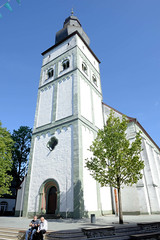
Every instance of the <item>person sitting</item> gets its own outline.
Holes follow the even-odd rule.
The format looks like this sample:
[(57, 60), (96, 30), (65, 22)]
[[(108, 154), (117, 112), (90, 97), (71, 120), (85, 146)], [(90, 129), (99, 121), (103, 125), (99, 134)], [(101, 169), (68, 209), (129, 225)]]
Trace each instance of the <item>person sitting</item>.
[(48, 229), (48, 224), (47, 220), (45, 220), (43, 216), (42, 218), (41, 216), (39, 226), (37, 232), (38, 239), (43, 240), (43, 234), (45, 234)]
[(29, 225), (30, 227), (26, 232), (25, 236), (25, 240), (28, 240), (28, 236), (29, 236), (29, 240), (33, 240), (33, 237), (36, 232), (37, 232), (39, 224), (39, 219), (38, 221), (37, 216), (34, 216), (33, 220), (31, 221)]

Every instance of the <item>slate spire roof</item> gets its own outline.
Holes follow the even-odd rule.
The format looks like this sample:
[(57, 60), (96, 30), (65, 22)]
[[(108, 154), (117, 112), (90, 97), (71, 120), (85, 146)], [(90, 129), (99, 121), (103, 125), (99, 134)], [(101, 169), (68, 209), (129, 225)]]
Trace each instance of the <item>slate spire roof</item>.
[(90, 42), (90, 40), (86, 33), (84, 31), (79, 20), (76, 16), (73, 15), (73, 11), (71, 14), (72, 15), (67, 18), (66, 18), (62, 29), (56, 33), (55, 41), (55, 45), (56, 44), (60, 42), (68, 36), (72, 34), (73, 32), (78, 31), (81, 36), (87, 45), (89, 46)]

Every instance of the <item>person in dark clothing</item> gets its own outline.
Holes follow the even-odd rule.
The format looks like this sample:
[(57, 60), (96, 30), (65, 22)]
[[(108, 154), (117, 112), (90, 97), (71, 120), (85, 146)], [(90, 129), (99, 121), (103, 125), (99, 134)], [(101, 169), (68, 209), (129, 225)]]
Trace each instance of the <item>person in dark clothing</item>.
[(36, 232), (37, 232), (39, 225), (39, 219), (38, 221), (37, 216), (34, 216), (33, 220), (31, 221), (29, 225), (30, 227), (26, 232), (25, 236), (25, 240), (28, 240), (28, 236), (30, 235), (29, 240), (33, 240), (33, 237)]

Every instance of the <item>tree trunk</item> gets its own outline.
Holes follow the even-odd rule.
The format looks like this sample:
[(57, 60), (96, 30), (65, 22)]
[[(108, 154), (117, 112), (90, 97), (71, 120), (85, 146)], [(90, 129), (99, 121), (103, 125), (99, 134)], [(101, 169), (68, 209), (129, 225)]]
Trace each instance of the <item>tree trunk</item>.
[(119, 224), (123, 224), (123, 220), (122, 207), (121, 194), (121, 189), (119, 186), (118, 191), (118, 195), (119, 209)]

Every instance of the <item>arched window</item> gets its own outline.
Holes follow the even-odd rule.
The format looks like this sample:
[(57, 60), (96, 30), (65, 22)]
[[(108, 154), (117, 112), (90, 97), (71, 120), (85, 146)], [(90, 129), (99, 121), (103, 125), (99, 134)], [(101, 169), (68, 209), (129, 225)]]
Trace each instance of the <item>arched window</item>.
[(87, 66), (83, 61), (82, 65), (82, 69), (85, 74), (87, 74), (88, 68), (87, 70)]
[(95, 85), (97, 85), (97, 79), (95, 75), (93, 73), (92, 77), (92, 80)]
[(50, 78), (53, 76), (54, 72), (53, 68), (50, 68), (47, 73), (49, 79)]
[(69, 68), (70, 62), (69, 64), (69, 59), (65, 59), (62, 63), (62, 67), (64, 71), (65, 69)]

